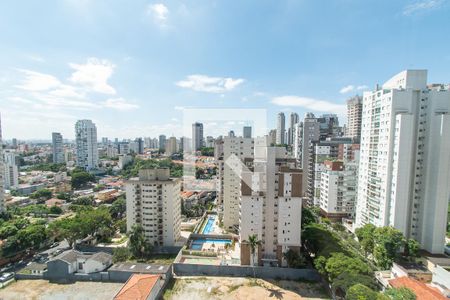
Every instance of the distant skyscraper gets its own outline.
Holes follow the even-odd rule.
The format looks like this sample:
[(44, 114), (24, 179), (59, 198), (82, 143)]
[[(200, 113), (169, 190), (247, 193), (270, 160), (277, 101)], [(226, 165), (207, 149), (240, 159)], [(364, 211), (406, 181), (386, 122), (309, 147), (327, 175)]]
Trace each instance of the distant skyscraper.
[(135, 139), (136, 147), (136, 151), (137, 149), (136, 153), (141, 154), (145, 153), (144, 152), (144, 142), (142, 138), (137, 138)]
[(3, 146), (2, 135), (1, 120), (1, 116), (0, 119), (0, 212), (1, 212), (5, 211), (4, 190), (4, 171), (3, 152)]
[(416, 239), (424, 249), (432, 253), (442, 253), (444, 249), (447, 221), (447, 212), (450, 193), (450, 91), (448, 86), (440, 85), (427, 85), (427, 70), (408, 70), (395, 75), (381, 87), (373, 91), (364, 93), (363, 105), (356, 221), (358, 227), (370, 223), (376, 226), (392, 226), (403, 232), (406, 237)]
[(76, 122), (75, 128), (76, 150), (76, 165), (86, 170), (90, 170), (98, 168), (98, 157), (97, 134), (97, 129), (94, 123), (90, 120), (80, 120)]
[(320, 125), (316, 117), (311, 113), (307, 113), (303, 121), (303, 125), (301, 134), (301, 138), (299, 142), (301, 143), (301, 167), (303, 171), (304, 176), (302, 178), (303, 182), (302, 185), (306, 191), (308, 184), (308, 180), (313, 179), (308, 176), (313, 169), (311, 156), (313, 144), (314, 141), (318, 141), (320, 137)]
[(276, 140), (277, 130), (275, 129), (273, 129), (269, 131), (269, 141), (270, 145), (274, 145), (276, 144)]
[(230, 130), (228, 134), (228, 137), (236, 137), (235, 132), (232, 130)]
[(7, 152), (5, 153), (4, 154), (4, 179), (5, 183), (4, 187), (7, 189), (17, 188), (19, 184), (19, 179), (18, 181), (19, 176), (18, 165), (19, 164), (18, 160), (18, 156), (16, 153), (12, 152)]
[(166, 143), (166, 136), (164, 135), (160, 135), (159, 138), (159, 150), (161, 151), (165, 151)]
[(347, 114), (348, 124), (346, 130), (346, 136), (351, 137), (359, 141), (361, 134), (361, 125), (362, 117), (363, 101), (361, 96), (356, 96), (351, 98), (347, 100)]
[(279, 114), (278, 112), (277, 123), (276, 140), (276, 144), (284, 144), (285, 142), (285, 117), (284, 113), (280, 112)]
[(52, 149), (53, 159), (53, 163), (64, 163), (64, 155), (63, 142), (63, 138), (61, 134), (59, 133), (53, 132), (52, 135)]
[(171, 155), (177, 152), (177, 142), (176, 137), (170, 137), (167, 141), (165, 151), (166, 154), (170, 156)]
[(104, 146), (108, 145), (109, 142), (108, 137), (102, 137), (102, 143)]
[(294, 137), (295, 123), (296, 125), (299, 121), (299, 115), (296, 113), (291, 113), (290, 116), (290, 120), (288, 132), (288, 136), (287, 143), (288, 145), (292, 145), (294, 142)]
[(16, 138), (13, 138), (12, 141), (12, 146), (14, 149), (18, 147), (18, 142)]
[(342, 136), (342, 127), (339, 127), (338, 115), (334, 114), (323, 114), (321, 117), (317, 118), (317, 120), (320, 126), (320, 140), (324, 140), (328, 138)]
[(250, 126), (244, 126), (243, 129), (243, 137), (246, 138), (252, 138), (252, 127)]
[(204, 145), (203, 128), (203, 124), (201, 123), (195, 122), (197, 123), (192, 124), (192, 149), (193, 151), (197, 151), (201, 149)]

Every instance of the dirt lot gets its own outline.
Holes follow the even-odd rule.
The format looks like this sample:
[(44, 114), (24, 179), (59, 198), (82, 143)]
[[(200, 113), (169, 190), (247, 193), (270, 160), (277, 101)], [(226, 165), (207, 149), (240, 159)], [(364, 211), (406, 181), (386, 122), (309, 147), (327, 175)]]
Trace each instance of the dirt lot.
[(15, 300), (19, 299), (28, 300), (69, 300), (106, 299), (111, 300), (124, 284), (116, 283), (81, 282), (79, 282), (72, 284), (52, 284), (44, 280), (20, 280), (0, 290), (0, 300)]
[(313, 299), (330, 299), (319, 284), (293, 281), (267, 281), (259, 279), (220, 277), (179, 277), (169, 286), (164, 295), (164, 299), (168, 300), (215, 299), (235, 299), (256, 300), (269, 299), (273, 300), (280, 299), (286, 300)]

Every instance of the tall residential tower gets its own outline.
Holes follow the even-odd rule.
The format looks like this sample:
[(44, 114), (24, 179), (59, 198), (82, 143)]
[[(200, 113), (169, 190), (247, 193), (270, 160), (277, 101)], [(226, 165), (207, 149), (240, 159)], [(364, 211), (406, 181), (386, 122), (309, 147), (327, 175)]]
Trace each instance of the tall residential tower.
[(408, 70), (395, 75), (382, 86), (373, 91), (364, 93), (363, 106), (357, 206), (356, 211), (356, 226), (362, 226), (369, 223), (379, 226), (392, 226), (403, 232), (405, 236), (416, 239), (424, 249), (432, 253), (443, 253), (447, 222), (447, 213), (450, 190), (449, 180), (450, 176), (450, 87), (439, 84), (427, 86), (427, 70)]
[(94, 123), (90, 120), (80, 120), (76, 122), (75, 128), (76, 148), (76, 165), (86, 170), (90, 170), (98, 168), (98, 157), (97, 134), (97, 129)]

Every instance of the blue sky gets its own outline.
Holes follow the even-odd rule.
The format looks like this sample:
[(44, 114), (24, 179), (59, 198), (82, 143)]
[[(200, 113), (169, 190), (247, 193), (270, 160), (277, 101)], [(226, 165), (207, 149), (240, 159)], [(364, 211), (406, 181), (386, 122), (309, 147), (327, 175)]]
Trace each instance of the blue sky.
[(99, 137), (129, 137), (181, 134), (182, 108), (266, 108), (270, 127), (275, 127), (276, 112), (296, 111), (302, 116), (307, 110), (317, 113), (335, 112), (343, 116), (345, 109), (343, 105), (348, 97), (385, 81), (395, 74), (407, 68), (429, 69), (429, 82), (450, 82), (450, 0), (383, 1), (333, 0), (313, 1), (151, 1), (75, 0), (41, 1), (0, 1), (0, 106), (4, 138), (49, 139), (52, 131), (60, 131), (67, 138), (73, 138), (75, 120), (82, 118), (93, 119), (97, 124)]

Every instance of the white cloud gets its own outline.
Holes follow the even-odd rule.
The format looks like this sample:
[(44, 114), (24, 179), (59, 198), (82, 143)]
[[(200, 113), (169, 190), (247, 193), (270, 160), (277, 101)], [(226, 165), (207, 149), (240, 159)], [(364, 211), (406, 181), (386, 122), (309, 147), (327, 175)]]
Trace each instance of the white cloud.
[(367, 90), (369, 87), (366, 85), (360, 85), (359, 87), (358, 85), (356, 89), (359, 90)]
[(244, 82), (244, 79), (239, 78), (235, 79), (228, 77), (211, 77), (204, 75), (195, 74), (187, 76), (187, 79), (177, 82), (176, 85), (183, 88), (187, 88), (196, 91), (212, 93), (224, 93), (232, 90)]
[(185, 109), (185, 107), (181, 106), (175, 106), (174, 109), (176, 110), (180, 110), (181, 111)]
[(104, 107), (110, 108), (122, 111), (126, 111), (133, 110), (138, 108), (140, 107), (136, 104), (131, 103), (126, 100), (122, 98), (116, 98), (114, 99), (109, 99), (105, 101), (102, 103)]
[(112, 76), (115, 66), (115, 65), (105, 59), (101, 60), (96, 58), (89, 58), (85, 64), (81, 64), (69, 63), (69, 66), (75, 70), (69, 79), (72, 83), (87, 87), (91, 89), (96, 92), (106, 94), (116, 94), (116, 90), (112, 86), (108, 84), (108, 79)]
[(23, 83), (15, 86), (20, 89), (28, 91), (44, 91), (59, 86), (61, 83), (57, 78), (51, 75), (46, 74), (33, 71), (29, 70), (19, 69), (19, 71), (25, 75)]
[(340, 114), (344, 114), (346, 110), (346, 106), (344, 105), (333, 103), (325, 100), (321, 100), (312, 98), (295, 96), (281, 96), (273, 98), (271, 102), (276, 105), (283, 106), (299, 107), (303, 107), (313, 111), (326, 112), (332, 112)]
[(160, 3), (155, 3), (157, 4), (152, 4), (148, 5), (147, 10), (147, 14), (153, 17), (154, 21), (158, 24), (163, 26), (166, 22), (168, 17), (169, 11), (169, 9), (164, 4)]
[(444, 3), (446, 1), (442, 0), (422, 0), (408, 5), (404, 7), (402, 12), (404, 16), (409, 16), (423, 12), (431, 10), (440, 8)]
[(348, 93), (354, 90), (356, 88), (352, 85), (348, 85), (346, 86), (342, 88), (341, 88), (339, 92), (342, 94)]

